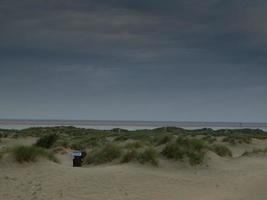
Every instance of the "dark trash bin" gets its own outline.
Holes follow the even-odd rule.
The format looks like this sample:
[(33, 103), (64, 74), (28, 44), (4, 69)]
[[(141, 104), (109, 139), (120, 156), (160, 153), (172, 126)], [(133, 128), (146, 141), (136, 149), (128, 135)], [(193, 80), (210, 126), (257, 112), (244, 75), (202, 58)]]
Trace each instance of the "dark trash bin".
[(73, 167), (81, 167), (82, 163), (82, 160), (81, 156), (74, 156), (73, 161)]
[(72, 153), (73, 157), (74, 157), (73, 160), (73, 167), (81, 167), (82, 166), (83, 156), (84, 156), (82, 152), (78, 151), (76, 151)]

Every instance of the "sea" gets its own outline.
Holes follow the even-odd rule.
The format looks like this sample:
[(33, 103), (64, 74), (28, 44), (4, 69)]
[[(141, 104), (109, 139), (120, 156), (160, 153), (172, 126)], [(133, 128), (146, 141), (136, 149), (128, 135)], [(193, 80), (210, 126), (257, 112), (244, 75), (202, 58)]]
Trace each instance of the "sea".
[(187, 122), (165, 121), (130, 121), (108, 120), (27, 120), (23, 120), (19, 119), (19, 120), (2, 119), (0, 122), (0, 129), (15, 129), (19, 130), (28, 128), (33, 127), (43, 127), (66, 126), (73, 126), (79, 128), (90, 128), (102, 130), (109, 130), (114, 128), (118, 128), (130, 130), (152, 129), (162, 127), (178, 127), (186, 129), (192, 129), (211, 128), (215, 130), (222, 129), (247, 129), (245, 128), (254, 129), (261, 129), (267, 132), (267, 123), (259, 123), (237, 122)]

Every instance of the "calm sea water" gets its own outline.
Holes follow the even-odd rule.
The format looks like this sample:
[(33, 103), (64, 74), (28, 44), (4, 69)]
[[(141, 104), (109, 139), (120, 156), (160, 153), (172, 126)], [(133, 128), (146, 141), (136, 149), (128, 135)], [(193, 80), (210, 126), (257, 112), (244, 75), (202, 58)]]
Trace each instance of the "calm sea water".
[(41, 127), (64, 126), (73, 126), (83, 128), (91, 128), (103, 130), (108, 130), (114, 128), (121, 128), (131, 130), (146, 129), (150, 129), (169, 126), (178, 127), (189, 129), (209, 128), (218, 129), (224, 129), (228, 128), (230, 129), (243, 128), (260, 129), (267, 130), (267, 123), (242, 123), (220, 122), (179, 122), (157, 121), (113, 121), (91, 120), (0, 120), (0, 128), (5, 129), (23, 129), (33, 127)]

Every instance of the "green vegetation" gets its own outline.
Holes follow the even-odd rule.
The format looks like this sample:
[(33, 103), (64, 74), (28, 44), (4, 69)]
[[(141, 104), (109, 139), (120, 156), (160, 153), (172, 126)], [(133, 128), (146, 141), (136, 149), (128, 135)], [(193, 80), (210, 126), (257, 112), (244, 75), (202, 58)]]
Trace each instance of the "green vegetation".
[(133, 161), (137, 161), (142, 164), (148, 163), (155, 166), (158, 166), (158, 156), (156, 150), (151, 147), (150, 147), (140, 152), (134, 149), (127, 150), (125, 154), (122, 156), (121, 163), (127, 163)]
[(169, 142), (173, 139), (173, 136), (171, 135), (162, 135), (158, 137), (157, 136), (155, 143), (156, 141), (156, 144), (157, 146), (165, 144)]
[(250, 137), (246, 135), (233, 135), (229, 136), (226, 137), (221, 141), (226, 142), (233, 145), (240, 144), (244, 144), (242, 143), (249, 144), (252, 142), (252, 137)]
[(228, 157), (226, 156), (232, 157), (232, 153), (230, 149), (223, 145), (220, 145), (216, 144), (218, 145), (213, 145), (211, 148), (211, 150), (217, 154), (218, 155), (222, 157)]
[(92, 149), (100, 147), (108, 143), (107, 139), (105, 137), (101, 136), (84, 136), (86, 137), (77, 138), (74, 137), (70, 143), (70, 145), (69, 145), (72, 149), (81, 150), (88, 148), (92, 148)]
[(31, 136), (34, 137), (42, 137), (45, 135), (57, 134), (59, 136), (59, 140), (65, 140), (68, 142), (72, 142), (68, 138), (76, 139), (80, 138), (87, 139), (97, 139), (109, 137), (114, 137), (114, 141), (123, 141), (131, 139), (133, 140), (148, 141), (153, 142), (155, 138), (167, 135), (174, 136), (207, 136), (206, 140), (212, 138), (219, 136), (227, 137), (232, 136), (236, 139), (243, 137), (259, 139), (267, 139), (267, 133), (261, 130), (257, 129), (226, 129), (216, 130), (204, 128), (205, 129), (187, 130), (181, 128), (173, 127), (168, 127), (158, 128), (151, 130), (140, 130), (130, 131), (122, 129), (104, 130), (78, 128), (70, 126), (58, 126), (56, 127), (41, 127), (31, 128), (20, 130), (10, 130), (0, 129), (0, 137), (10, 137), (16, 135), (19, 137)]
[(202, 138), (202, 139), (208, 143), (209, 144), (211, 144), (217, 141), (216, 137), (209, 135), (206, 136)]
[(17, 146), (11, 150), (11, 152), (14, 156), (17, 162), (21, 163), (26, 162), (34, 162), (38, 160), (38, 158), (45, 158), (54, 162), (58, 162), (57, 158), (51, 153), (44, 149), (39, 147), (31, 146)]
[(263, 154), (267, 153), (267, 148), (262, 149), (258, 148), (255, 148), (251, 151), (246, 151), (241, 155), (244, 156), (255, 155), (256, 154), (265, 153)]
[(135, 149), (142, 148), (144, 146), (142, 142), (138, 141), (134, 142), (128, 143), (124, 146), (128, 149)]
[[(17, 138), (30, 136), (39, 138), (34, 148), (43, 147), (41, 148), (51, 149), (55, 152), (65, 152), (66, 148), (70, 148), (74, 150), (86, 150), (88, 153), (84, 163), (87, 164), (99, 164), (111, 162), (120, 162), (125, 163), (133, 161), (141, 163), (149, 163), (156, 165), (160, 156), (169, 159), (183, 161), (195, 165), (203, 163), (206, 152), (210, 150), (221, 156), (231, 156), (231, 152), (226, 146), (220, 145), (220, 137), (223, 137), (222, 141), (233, 145), (238, 144), (247, 144), (251, 143), (253, 139), (267, 139), (267, 133), (261, 130), (243, 129), (238, 129), (232, 130), (228, 129), (214, 130), (205, 128), (196, 130), (186, 130), (181, 128), (169, 127), (158, 128), (151, 130), (140, 130), (130, 131), (122, 129), (101, 130), (78, 128), (70, 126), (64, 127), (59, 125), (58, 127), (30, 128), (22, 130), (8, 130), (0, 129), (0, 138)], [(33, 160), (40, 156), (33, 154)], [(255, 150), (254, 153), (261, 151)], [(32, 159), (29, 155), (30, 160)]]
[(120, 157), (122, 153), (122, 151), (120, 147), (116, 145), (110, 144), (108, 144), (106, 145), (100, 149), (97, 150), (93, 152), (88, 153), (88, 154), (85, 159), (84, 163), (87, 164), (101, 164), (110, 162)]
[(157, 166), (158, 164), (158, 159), (157, 152), (152, 148), (148, 148), (146, 149), (142, 152), (137, 155), (137, 159), (141, 164), (148, 163), (153, 164), (151, 165)]
[(53, 146), (56, 142), (58, 139), (58, 135), (54, 134), (49, 134), (51, 135), (45, 135), (37, 140), (36, 145), (36, 146), (45, 148), (49, 148)]
[(206, 146), (202, 140), (194, 139), (190, 139), (182, 137), (180, 137), (174, 142), (172, 142), (166, 145), (162, 152), (162, 153), (166, 158), (171, 159), (178, 160), (182, 160), (186, 158), (188, 159), (191, 165), (195, 165), (200, 164), (203, 162), (205, 153)]
[(138, 154), (138, 152), (136, 150), (132, 149), (128, 150), (127, 151), (123, 156), (121, 160), (121, 163), (127, 163), (132, 161), (137, 160)]

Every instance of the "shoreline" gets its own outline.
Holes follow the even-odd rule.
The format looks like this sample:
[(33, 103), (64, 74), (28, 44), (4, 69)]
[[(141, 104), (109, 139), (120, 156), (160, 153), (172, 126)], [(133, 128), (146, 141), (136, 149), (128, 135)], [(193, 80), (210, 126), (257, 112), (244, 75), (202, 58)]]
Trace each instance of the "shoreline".
[(215, 130), (224, 129), (260, 129), (266, 131), (267, 129), (267, 123), (248, 123), (226, 122), (179, 122), (157, 121), (118, 121), (96, 120), (0, 120), (0, 129), (15, 129), (19, 130), (28, 128), (39, 127), (45, 127), (68, 126), (73, 126), (77, 128), (81, 128), (103, 130), (110, 130), (115, 128), (119, 128), (129, 130), (136, 130), (147, 129), (149, 130), (157, 128), (166, 127), (177, 127), (185, 129), (193, 130), (197, 129), (210, 128)]

